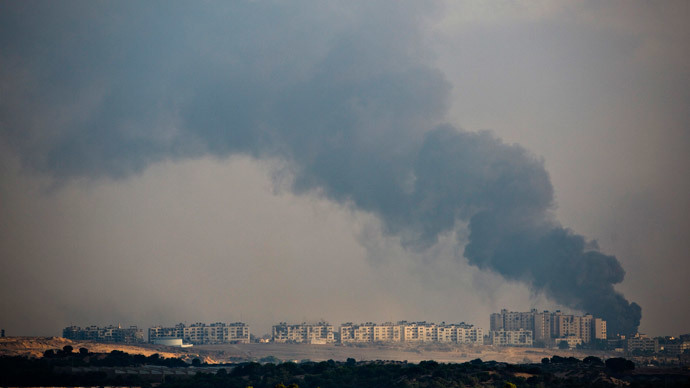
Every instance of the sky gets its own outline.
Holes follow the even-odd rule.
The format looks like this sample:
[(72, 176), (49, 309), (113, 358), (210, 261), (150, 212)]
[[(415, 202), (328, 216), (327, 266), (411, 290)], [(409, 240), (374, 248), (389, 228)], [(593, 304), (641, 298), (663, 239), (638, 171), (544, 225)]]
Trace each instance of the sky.
[(610, 314), (613, 325), (627, 331), (641, 315), (639, 331), (656, 336), (690, 333), (688, 302), (690, 206), (690, 112), (689, 3), (683, 1), (541, 2), (360, 2), (262, 1), (232, 2), (0, 2), (0, 326), (10, 335), (59, 335), (67, 325), (172, 325), (179, 322), (246, 322), (257, 335), (268, 333), (273, 323), (326, 320), (336, 325), (345, 322), (417, 320), (473, 323), (488, 330), (489, 314), (504, 308), (517, 311), (532, 309)]

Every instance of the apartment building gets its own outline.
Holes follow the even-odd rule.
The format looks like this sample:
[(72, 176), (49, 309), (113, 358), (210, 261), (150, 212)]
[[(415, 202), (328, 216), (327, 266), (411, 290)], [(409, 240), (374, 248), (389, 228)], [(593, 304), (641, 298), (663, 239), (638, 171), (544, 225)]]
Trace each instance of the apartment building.
[(448, 324), (442, 323), (436, 326), (436, 332), (434, 336), (435, 341), (442, 342), (448, 342), (470, 344), (484, 344), (484, 333), (482, 328), (479, 328), (472, 325), (463, 323), (455, 324)]
[(677, 342), (667, 343), (663, 345), (663, 349), (660, 345), (659, 347), (661, 351), (662, 349), (665, 353), (673, 355), (679, 355), (684, 353), (690, 351), (690, 342), (684, 341), (679, 341)]
[(650, 338), (644, 334), (637, 333), (634, 337), (626, 339), (626, 348), (627, 352), (631, 353), (636, 352), (651, 353), (655, 353), (659, 352), (660, 347), (659, 342), (657, 338)]
[(117, 326), (110, 325), (105, 327), (91, 326), (83, 328), (75, 326), (70, 326), (63, 329), (63, 337), (72, 340), (89, 340), (103, 342), (128, 343), (136, 343), (143, 342), (143, 331), (135, 326), (131, 326), (124, 328), (119, 325)]
[(405, 322), (403, 325), (403, 340), (406, 342), (435, 342), (436, 338), (434, 338), (435, 325), (424, 322), (417, 322), (409, 323)]
[(167, 338), (179, 338), (187, 342), (194, 344), (210, 344), (233, 343), (250, 343), (250, 330), (248, 325), (240, 322), (232, 323), (223, 323), (219, 322), (210, 324), (200, 323), (196, 323), (188, 326), (181, 323), (171, 327), (156, 326), (148, 329), (149, 341), (153, 343), (154, 339)]
[(293, 324), (289, 324), (282, 322), (272, 327), (272, 337), (274, 342), (283, 343), (298, 343), (321, 344), (334, 343), (335, 341), (333, 326), (323, 321), (313, 324), (307, 323)]
[(562, 338), (573, 337), (581, 339), (585, 343), (591, 342), (592, 334), (592, 326), (593, 316), (588, 314), (583, 316), (569, 315), (557, 312), (552, 315), (552, 338)]
[(563, 346), (562, 343), (565, 343), (569, 349), (571, 349), (575, 348), (579, 345), (583, 345), (583, 340), (578, 337), (571, 336), (567, 337), (559, 338), (554, 339), (554, 340), (556, 347), (560, 347)]
[(595, 318), (592, 322), (592, 340), (607, 340), (607, 328), (606, 321), (600, 318)]
[(399, 342), (403, 340), (404, 333), (403, 328), (401, 325), (388, 322), (381, 324), (374, 324), (372, 327), (373, 336), (372, 341), (375, 342)]
[(500, 330), (513, 331), (525, 330), (532, 332), (533, 342), (539, 342), (545, 345), (553, 345), (557, 343), (556, 339), (568, 339), (568, 344), (583, 343), (589, 343), (596, 339), (606, 339), (606, 321), (588, 314), (582, 316), (563, 313), (559, 311), (553, 312), (544, 311), (540, 312), (534, 309), (529, 312), (510, 312), (504, 309), (499, 313), (495, 313), (490, 315), (491, 332)]
[(490, 320), (491, 324), (490, 331), (497, 331), (502, 329), (508, 331), (513, 331), (522, 329), (534, 332), (534, 316), (537, 310), (533, 310), (529, 312), (512, 312), (502, 309), (500, 313), (491, 314)]
[(532, 331), (526, 330), (525, 329), (511, 330), (500, 329), (490, 331), (490, 343), (499, 346), (532, 346), (533, 342)]
[(552, 336), (552, 319), (553, 315), (547, 311), (541, 312), (537, 312), (536, 310), (532, 310), (534, 322), (533, 338), (534, 342), (539, 342), (545, 344), (550, 343)]
[(449, 342), (483, 344), (483, 330), (464, 323), (455, 324), (399, 321), (395, 323), (388, 322), (379, 324), (369, 322), (362, 324), (345, 323), (340, 326), (340, 342), (345, 343), (388, 342)]

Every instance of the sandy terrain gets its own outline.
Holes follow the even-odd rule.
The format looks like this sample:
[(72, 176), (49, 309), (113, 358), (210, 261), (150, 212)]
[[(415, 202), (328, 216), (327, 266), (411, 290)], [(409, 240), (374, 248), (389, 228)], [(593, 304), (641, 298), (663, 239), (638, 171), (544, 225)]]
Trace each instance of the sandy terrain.
[(5, 338), (0, 338), (0, 355), (8, 355), (13, 356), (17, 355), (41, 357), (45, 351), (50, 349), (59, 350), (68, 345), (73, 347), (73, 351), (76, 352), (82, 347), (87, 348), (90, 352), (101, 353), (108, 353), (114, 350), (118, 350), (131, 354), (141, 354), (147, 356), (157, 353), (163, 357), (183, 357), (187, 352), (178, 349), (161, 346), (145, 344), (137, 345), (99, 343), (90, 341), (74, 341), (59, 337), (7, 337)]
[[(392, 360), (414, 362), (425, 360), (434, 360), (440, 362), (463, 362), (478, 358), (486, 361), (491, 360), (514, 363), (533, 362), (539, 362), (542, 358), (557, 355), (565, 357), (573, 356), (581, 359), (596, 352), (565, 351), (554, 349), (543, 349), (463, 345), (443, 345), (439, 344), (420, 346), (388, 345), (348, 346), (330, 345), (282, 344), (271, 343), (265, 344), (252, 343), (254, 344), (220, 345), (203, 345), (195, 347), (197, 351), (203, 350), (212, 352), (214, 358), (221, 360), (242, 359), (251, 359), (258, 360), (264, 357), (273, 356), (284, 361), (292, 360), (297, 361), (308, 359), (314, 361), (321, 361), (331, 359), (338, 361), (344, 361), (350, 357), (359, 361), (364, 360)], [(607, 356), (599, 353), (594, 355), (601, 357)]]
[(390, 360), (414, 362), (425, 360), (434, 360), (440, 362), (463, 362), (478, 358), (486, 361), (491, 360), (514, 363), (540, 362), (542, 358), (557, 355), (565, 357), (572, 356), (581, 359), (589, 355), (595, 355), (604, 358), (611, 356), (600, 352), (565, 351), (554, 349), (543, 349), (465, 345), (431, 344), (417, 346), (400, 344), (392, 345), (374, 345), (358, 346), (261, 343), (242, 344), (202, 345), (184, 349), (148, 344), (132, 345), (99, 343), (88, 341), (74, 341), (58, 337), (9, 337), (0, 339), (0, 355), (19, 355), (39, 357), (48, 349), (61, 349), (67, 345), (71, 345), (76, 353), (81, 346), (97, 353), (106, 353), (117, 350), (132, 354), (142, 354), (147, 356), (156, 353), (164, 357), (178, 357), (189, 361), (197, 357), (208, 363), (250, 361), (257, 361), (265, 357), (272, 356), (282, 361), (299, 361), (308, 359), (314, 361), (332, 360), (343, 361), (351, 357), (358, 361), (369, 360)]

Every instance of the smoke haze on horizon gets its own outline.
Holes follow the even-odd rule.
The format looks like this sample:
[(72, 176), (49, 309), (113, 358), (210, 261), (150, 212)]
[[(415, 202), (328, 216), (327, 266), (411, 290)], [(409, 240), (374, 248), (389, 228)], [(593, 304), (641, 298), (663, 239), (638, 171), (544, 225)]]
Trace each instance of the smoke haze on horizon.
[[(447, 123), (456, 116), (457, 75), (444, 64), (450, 59), (433, 51), (445, 27), (436, 24), (451, 5), (424, 6), (416, 3), (315, 3), (243, 2), (197, 7), (188, 3), (71, 3), (67, 5), (31, 2), (2, 6), (0, 38), (0, 140), (5, 153), (2, 176), (4, 226), (1, 237), (4, 261), (2, 316), (12, 316), (3, 327), (20, 328), (20, 318), (59, 314), (61, 322), (128, 319), (130, 302), (148, 325), (186, 319), (215, 320), (213, 298), (218, 292), (228, 320), (318, 319), (321, 310), (335, 320), (354, 312), (377, 319), (464, 319), (472, 306), (482, 305), (467, 321), (514, 297), (492, 295), (492, 290), (509, 289), (525, 303), (541, 308), (565, 307), (607, 318), (611, 332), (634, 333), (640, 322), (640, 307), (614, 288), (625, 276), (624, 266), (597, 243), (568, 228), (556, 208), (556, 194), (544, 161), (517, 144), (507, 144), (488, 131), (469, 132)], [(427, 306), (424, 297), (460, 291), (488, 295), (461, 297), (461, 310), (445, 316), (455, 300), (450, 294)], [(326, 306), (328, 297), (345, 307), (345, 313)], [(309, 301), (291, 306), (290, 295), (306, 297)], [(45, 279), (51, 274), (62, 274), (67, 283)], [(275, 314), (254, 311), (284, 305)], [(687, 144), (687, 132), (680, 133), (678, 142)], [(26, 295), (14, 290), (31, 284)]]

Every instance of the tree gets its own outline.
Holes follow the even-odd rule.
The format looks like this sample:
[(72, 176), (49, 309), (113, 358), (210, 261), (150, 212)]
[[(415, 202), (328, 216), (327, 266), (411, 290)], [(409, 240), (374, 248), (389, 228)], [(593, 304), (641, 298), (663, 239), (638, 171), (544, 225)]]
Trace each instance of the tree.
[(603, 365), (603, 361), (598, 357), (592, 356), (588, 356), (583, 359), (583, 361), (584, 363), (596, 365)]
[(566, 350), (570, 348), (570, 347), (567, 341), (562, 341), (558, 343), (558, 348), (562, 350)]
[(197, 367), (201, 366), (201, 362), (199, 358), (194, 358), (192, 361), (192, 366)]
[(265, 363), (280, 364), (281, 360), (276, 357), (272, 355), (268, 355), (270, 356), (263, 357), (258, 360), (261, 363)]
[(615, 372), (622, 372), (635, 369), (635, 366), (633, 362), (624, 358), (610, 358), (605, 361), (606, 367)]

